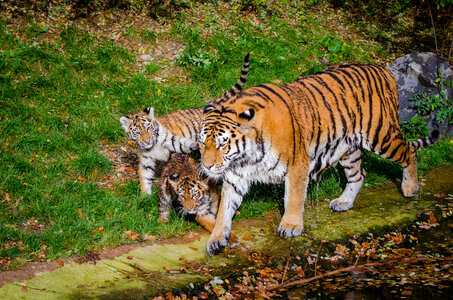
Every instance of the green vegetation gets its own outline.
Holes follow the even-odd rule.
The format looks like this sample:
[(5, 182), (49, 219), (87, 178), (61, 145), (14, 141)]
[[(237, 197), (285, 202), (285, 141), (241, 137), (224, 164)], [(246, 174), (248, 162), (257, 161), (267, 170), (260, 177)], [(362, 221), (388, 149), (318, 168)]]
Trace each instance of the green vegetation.
[(419, 137), (427, 136), (429, 134), (426, 121), (419, 118), (422, 116), (433, 115), (436, 122), (440, 124), (446, 122), (451, 126), (453, 123), (453, 99), (448, 99), (446, 96), (445, 87), (453, 87), (453, 81), (441, 81), (442, 74), (439, 69), (439, 76), (436, 80), (438, 95), (434, 94), (428, 97), (427, 93), (417, 93), (410, 99), (412, 106), (417, 109), (417, 114), (411, 118), (402, 122), (401, 123), (401, 127), (406, 137), (410, 139), (415, 139)]
[[(137, 178), (130, 176), (133, 172), (121, 170), (125, 152), (131, 151), (119, 121), (120, 116), (153, 105), (158, 115), (185, 108), (201, 107), (233, 85), (239, 76), (243, 57), (247, 52), (251, 52), (251, 65), (247, 87), (267, 82), (279, 84), (292, 81), (302, 74), (309, 74), (323, 69), (329, 64), (350, 61), (385, 63), (402, 53), (386, 51), (386, 46), (370, 36), (363, 36), (346, 22), (345, 13), (322, 3), (315, 6), (295, 1), (279, 2), (274, 6), (254, 1), (261, 9), (242, 12), (244, 1), (218, 5), (217, 2), (171, 1), (172, 5), (179, 8), (172, 21), (160, 17), (160, 23), (138, 14), (129, 5), (126, 12), (118, 8), (92, 13), (92, 17), (74, 14), (66, 2), (35, 1), (49, 6), (30, 6), (31, 11), (24, 8), (18, 13), (5, 9), (6, 1), (2, 4), (5, 12), (0, 23), (0, 217), (0, 257), (3, 269), (12, 268), (25, 263), (83, 254), (89, 250), (181, 234), (198, 226), (172, 213), (169, 224), (158, 224), (157, 191), (148, 196), (140, 196)], [(254, 188), (249, 194), (238, 217), (258, 217), (265, 211), (283, 205), (276, 200), (282, 198), (282, 189), (279, 185)], [(399, 166), (366, 153), (367, 187), (402, 177)], [(321, 182), (311, 184), (308, 197), (313, 201), (334, 197), (340, 193), (345, 183), (341, 170), (334, 168), (326, 171)], [(447, 139), (420, 153), (420, 169), (452, 163), (453, 144)], [(151, 61), (142, 59), (142, 54), (149, 54)], [(113, 151), (116, 155), (108, 156), (107, 151)]]

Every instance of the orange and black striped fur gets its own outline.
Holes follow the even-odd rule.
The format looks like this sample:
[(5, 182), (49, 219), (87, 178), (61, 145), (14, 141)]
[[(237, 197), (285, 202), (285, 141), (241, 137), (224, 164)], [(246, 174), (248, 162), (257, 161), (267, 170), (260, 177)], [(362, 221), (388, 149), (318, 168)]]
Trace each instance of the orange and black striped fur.
[(197, 150), (198, 146), (196, 141), (200, 130), (200, 122), (202, 115), (202, 109), (193, 109), (179, 110), (163, 116), (155, 117), (153, 108), (145, 108), (144, 110), (130, 115), (126, 117), (121, 117), (120, 121), (130, 140), (134, 141), (138, 146), (139, 168), (138, 172), (141, 192), (145, 194), (150, 194), (152, 189), (152, 185), (155, 178), (159, 176), (161, 165), (168, 160), (171, 152), (184, 153), (188, 153)]
[[(140, 188), (142, 193), (147, 194), (151, 193), (152, 185), (155, 178), (159, 176), (160, 170), (160, 166), (168, 160), (171, 152), (184, 153), (188, 153), (198, 149), (198, 145), (196, 141), (200, 132), (200, 126), (203, 109), (201, 108), (178, 110), (167, 115), (155, 117), (153, 108), (149, 107), (141, 111), (120, 118), (121, 123), (130, 140), (134, 141), (138, 146)], [(249, 54), (247, 54), (244, 59), (240, 77), (234, 86), (223, 94), (219, 99), (210, 101), (211, 104), (221, 103), (230, 97), (234, 96), (241, 91), (246, 82), (249, 65)]]
[[(197, 162), (192, 158), (184, 154), (172, 153), (170, 159), (164, 168), (161, 176), (159, 180), (159, 220), (166, 223), (174, 200), (178, 201), (181, 206), (181, 213), (184, 215), (194, 215), (197, 222), (211, 233), (215, 224), (215, 217), (217, 213), (220, 194), (218, 187), (213, 181), (206, 177), (200, 176)], [(232, 246), (236, 245), (239, 240), (233, 233), (230, 241)]]
[(347, 179), (347, 184), (341, 196), (331, 202), (329, 207), (336, 211), (350, 210), (366, 176), (361, 161), (361, 149), (371, 150), (385, 158), (401, 163), (403, 170), (402, 190), (405, 197), (414, 196), (418, 189), (416, 154), (418, 149), (434, 142), (439, 132), (415, 142), (408, 142), (403, 138), (398, 121), (399, 106), (396, 82), (391, 73), (384, 67), (371, 64), (350, 64), (339, 66), (320, 73), (300, 78), (293, 82), (279, 86), (265, 84), (248, 89), (219, 105), (209, 105), (205, 107), (200, 138), (201, 161), (204, 172), (212, 178), (223, 180), (220, 205), (215, 227), (207, 244), (207, 252), (211, 254), (219, 250), (227, 243), (231, 229), (231, 220), (252, 182), (285, 183), (285, 211), (277, 232), (282, 236), (297, 236), (303, 232), (303, 210), (307, 186), (310, 179), (315, 179), (323, 169), (337, 162), (343, 165)]

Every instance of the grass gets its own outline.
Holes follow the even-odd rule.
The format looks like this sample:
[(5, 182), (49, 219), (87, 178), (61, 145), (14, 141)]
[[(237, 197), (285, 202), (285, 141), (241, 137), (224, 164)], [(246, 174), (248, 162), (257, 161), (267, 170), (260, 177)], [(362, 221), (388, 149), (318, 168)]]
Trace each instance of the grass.
[[(185, 46), (181, 56), (171, 60), (159, 60), (143, 65), (138, 64), (136, 49), (99, 36), (88, 27), (73, 25), (60, 25), (57, 36), (49, 41), (44, 38), (53, 25), (43, 25), (31, 19), (19, 29), (9, 20), (0, 21), (0, 198), (2, 202), (0, 209), (0, 257), (3, 269), (15, 268), (26, 263), (84, 254), (88, 250), (96, 249), (145, 240), (147, 235), (163, 238), (181, 234), (198, 226), (172, 213), (169, 224), (158, 224), (157, 190), (147, 196), (140, 195), (137, 179), (116, 183), (110, 188), (100, 184), (116, 172), (113, 162), (101, 154), (102, 145), (127, 145), (126, 137), (118, 120), (121, 116), (150, 105), (154, 106), (157, 114), (165, 114), (177, 109), (200, 107), (232, 86), (239, 76), (243, 57), (250, 51), (252, 60), (247, 87), (267, 82), (280, 84), (292, 81), (302, 73), (307, 74), (322, 70), (325, 64), (349, 61), (376, 62), (391, 58), (381, 45), (371, 39), (356, 41), (328, 26), (336, 18), (333, 12), (315, 16), (316, 11), (304, 6), (293, 8), (291, 18), (271, 18), (265, 22), (256, 21), (253, 14), (238, 16), (233, 10), (219, 19), (213, 6), (201, 21), (184, 13), (161, 33), (152, 28), (128, 27), (123, 36), (153, 48), (157, 40), (173, 39)], [(283, 187), (277, 185), (254, 186), (241, 207), (239, 218), (260, 217), (265, 211), (282, 207)], [(399, 166), (367, 154), (364, 165), (368, 173), (365, 185), (372, 187), (402, 176)], [(311, 184), (308, 194), (311, 201), (335, 197), (341, 193), (345, 178), (339, 168), (325, 171), (322, 182)], [(420, 154), (420, 170), (425, 171), (434, 166), (452, 162), (452, 144), (446, 139)], [(166, 81), (153, 81), (150, 76), (159, 72), (170, 73)], [(171, 73), (179, 67), (191, 78), (190, 82)]]

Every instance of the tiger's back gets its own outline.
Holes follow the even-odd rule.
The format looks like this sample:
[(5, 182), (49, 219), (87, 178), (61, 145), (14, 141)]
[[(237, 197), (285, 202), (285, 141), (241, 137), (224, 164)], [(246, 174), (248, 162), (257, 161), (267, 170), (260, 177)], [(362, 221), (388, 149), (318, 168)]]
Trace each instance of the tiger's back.
[(201, 122), (203, 112), (203, 108), (194, 108), (192, 109), (184, 109), (175, 111), (168, 114), (156, 117), (157, 121), (175, 135), (184, 137), (196, 141), (200, 132)]

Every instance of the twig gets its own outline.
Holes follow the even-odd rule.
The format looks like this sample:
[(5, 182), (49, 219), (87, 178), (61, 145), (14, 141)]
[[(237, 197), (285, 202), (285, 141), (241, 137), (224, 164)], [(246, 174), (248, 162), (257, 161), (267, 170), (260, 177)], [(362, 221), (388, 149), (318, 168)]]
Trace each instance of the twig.
[(388, 264), (403, 263), (413, 263), (422, 261), (437, 260), (453, 260), (453, 255), (448, 257), (430, 258), (420, 258), (411, 260), (407, 260), (403, 261), (401, 259), (397, 259), (385, 262), (370, 263), (359, 265), (354, 265), (322, 274), (309, 278), (305, 279), (297, 280), (290, 281), (267, 289), (267, 291), (270, 291), (287, 287), (291, 286), (304, 284), (313, 281), (327, 277), (333, 276), (342, 273), (351, 271), (357, 269), (361, 269), (369, 267), (380, 266)]
[(436, 49), (436, 55), (440, 55), (438, 49), (437, 41), (436, 30), (434, 25), (434, 21), (431, 10), (429, 3), (430, 2), (426, 2), (428, 3), (428, 11), (430, 15), (432, 25), (433, 29), (435, 45)]
[(319, 260), (319, 255), (323, 242), (323, 240), (321, 240), (321, 243), (318, 249), (315, 262), (314, 269), (315, 277), (317, 273), (317, 263)]
[(38, 288), (27, 286), (24, 284), (20, 284), (14, 283), (12, 284), (23, 288), (28, 289), (34, 290), (42, 292), (48, 292), (56, 294), (56, 292), (51, 290), (41, 289), (43, 288)]
[(290, 254), (288, 256), (286, 264), (284, 268), (284, 272), (282, 278), (281, 285), (284, 282), (287, 271), (289, 265), (289, 261), (291, 256), (291, 251)]
[(449, 50), (448, 59), (446, 60), (450, 61), (452, 51), (453, 45), (453, 39), (452, 37), (452, 42)]

